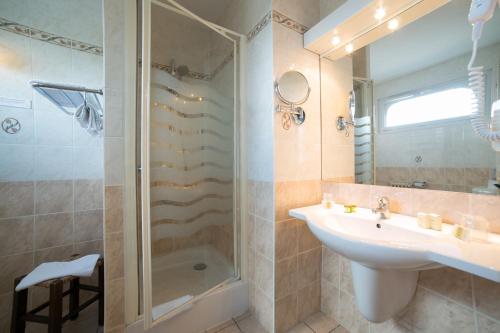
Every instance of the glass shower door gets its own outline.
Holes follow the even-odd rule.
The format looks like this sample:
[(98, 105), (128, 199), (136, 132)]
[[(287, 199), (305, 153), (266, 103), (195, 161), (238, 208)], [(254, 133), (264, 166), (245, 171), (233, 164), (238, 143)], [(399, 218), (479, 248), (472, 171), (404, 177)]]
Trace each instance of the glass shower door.
[(143, 224), (148, 223), (147, 230), (143, 227), (143, 232), (148, 240), (144, 261), (149, 257), (144, 270), (145, 278), (149, 275), (149, 281), (145, 281), (144, 294), (149, 293), (153, 320), (173, 311), (224, 282), (237, 277), (235, 244), (237, 240), (238, 219), (235, 209), (237, 201), (237, 136), (235, 130), (236, 111), (235, 81), (237, 70), (235, 63), (236, 43), (205, 23), (198, 20), (181, 9), (172, 1), (144, 1), (143, 48), (143, 92), (142, 146), (143, 151), (142, 168)]

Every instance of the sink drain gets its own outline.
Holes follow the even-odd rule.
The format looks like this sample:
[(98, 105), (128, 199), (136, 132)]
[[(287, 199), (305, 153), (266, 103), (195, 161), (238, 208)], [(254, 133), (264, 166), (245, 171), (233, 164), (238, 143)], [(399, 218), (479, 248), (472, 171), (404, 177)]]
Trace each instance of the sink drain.
[(207, 267), (208, 266), (204, 263), (198, 263), (193, 266), (193, 268), (194, 270), (201, 271), (206, 269)]

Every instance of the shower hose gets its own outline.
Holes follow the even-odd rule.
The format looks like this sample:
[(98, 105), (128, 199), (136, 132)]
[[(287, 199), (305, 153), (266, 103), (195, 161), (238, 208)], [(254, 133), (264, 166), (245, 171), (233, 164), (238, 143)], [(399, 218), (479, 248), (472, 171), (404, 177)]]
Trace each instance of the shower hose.
[[(485, 98), (485, 75), (483, 66), (473, 66), (477, 54), (478, 40), (473, 40), (473, 49), (472, 56), (468, 65), (469, 77), (469, 88), (473, 91), (472, 111), (470, 119), (472, 127), (475, 133), (483, 139), (493, 143), (496, 142), (500, 142), (500, 131), (493, 130), (489, 122), (484, 118)], [(500, 115), (496, 115), (492, 114), (492, 122), (496, 120), (493, 118), (500, 118)], [(498, 109), (497, 113), (500, 113)]]

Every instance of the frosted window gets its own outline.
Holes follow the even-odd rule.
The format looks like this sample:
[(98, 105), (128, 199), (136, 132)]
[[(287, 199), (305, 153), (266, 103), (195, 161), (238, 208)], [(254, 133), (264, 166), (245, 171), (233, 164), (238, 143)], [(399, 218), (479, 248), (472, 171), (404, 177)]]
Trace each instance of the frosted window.
[(472, 102), (473, 92), (468, 88), (454, 88), (437, 92), (416, 96), (412, 96), (408, 98), (394, 102), (387, 108), (385, 120), (385, 127), (392, 127), (430, 122), (435, 121), (455, 118), (469, 116), (472, 111)]

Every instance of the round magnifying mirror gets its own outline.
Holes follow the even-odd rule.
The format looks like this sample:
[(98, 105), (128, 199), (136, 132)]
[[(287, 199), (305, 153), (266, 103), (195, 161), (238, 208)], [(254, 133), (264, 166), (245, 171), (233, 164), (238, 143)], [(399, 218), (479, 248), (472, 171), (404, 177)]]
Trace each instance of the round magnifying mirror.
[(309, 95), (310, 89), (308, 82), (305, 76), (301, 73), (297, 71), (289, 71), (284, 73), (277, 82), (276, 87), (278, 94), (283, 101), (290, 104), (296, 104), (296, 105), (304, 103), (307, 99)]

